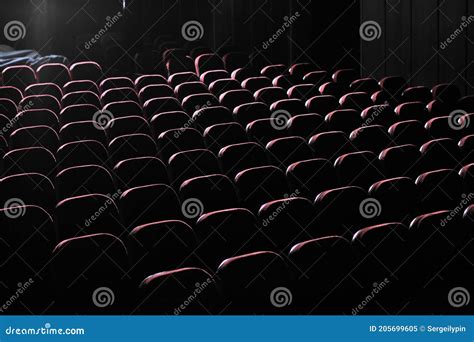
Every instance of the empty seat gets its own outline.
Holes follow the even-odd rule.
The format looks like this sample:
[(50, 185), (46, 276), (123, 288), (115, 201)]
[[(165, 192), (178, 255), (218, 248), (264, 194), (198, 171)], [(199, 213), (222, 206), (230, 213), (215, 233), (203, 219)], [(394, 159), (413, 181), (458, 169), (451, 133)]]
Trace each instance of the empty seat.
[(368, 107), (362, 111), (361, 116), (363, 121), (366, 126), (371, 125), (381, 125), (387, 127), (393, 124), (397, 119), (396, 115), (395, 115), (393, 107), (387, 104), (381, 105), (376, 105)]
[(394, 106), (398, 105), (399, 101), (399, 100), (391, 96), (387, 91), (383, 90), (379, 90), (372, 94), (371, 97), (372, 102), (376, 105), (389, 104), (393, 106)]
[(204, 131), (204, 138), (207, 148), (217, 154), (220, 150), (222, 148), (229, 145), (234, 144), (242, 143), (247, 141), (247, 137), (244, 128), (240, 124), (233, 122), (229, 122), (227, 123), (215, 124), (207, 127)]
[(20, 128), (11, 133), (9, 143), (10, 149), (18, 149), (30, 147), (43, 147), (49, 150), (54, 154), (59, 146), (59, 138), (57, 134), (52, 127), (45, 126), (33, 126), (27, 127)]
[(449, 209), (453, 209), (461, 202), (461, 194), (463, 189), (462, 184), (462, 179), (455, 171), (447, 169), (441, 169), (421, 174), (416, 180), (416, 184), (419, 192), (422, 212), (428, 212)]
[(103, 92), (100, 98), (101, 101), (104, 106), (110, 103), (124, 101), (133, 101), (138, 103), (139, 101), (138, 96), (134, 89), (132, 88), (112, 88), (114, 89), (110, 89)]
[(276, 139), (269, 142), (266, 146), (266, 150), (269, 155), (269, 159), (277, 166), (285, 170), (291, 164), (298, 161), (310, 159), (313, 157), (313, 153), (311, 149), (307, 144), (304, 138), (300, 137), (292, 136), (293, 137), (288, 137)]
[(126, 77), (110, 77), (105, 79), (101, 82), (99, 86), (101, 90), (102, 94), (108, 90), (118, 88), (134, 88), (134, 83), (130, 78)]
[(474, 162), (474, 134), (473, 134), (463, 137), (458, 143), (458, 145), (460, 149), (461, 155), (461, 160), (463, 164), (470, 163)]
[(47, 63), (38, 67), (36, 72), (38, 77), (39, 82), (48, 83), (53, 83), (59, 86), (59, 87), (63, 87), (67, 82), (71, 81), (71, 76), (68, 69), (64, 64), (56, 63)]
[(78, 166), (67, 168), (58, 173), (55, 179), (55, 182), (58, 199), (61, 200), (71, 197), (93, 193), (97, 194), (110, 195), (114, 193), (116, 188), (112, 177), (109, 171), (103, 167), (98, 165), (81, 165), (83, 166)]
[(168, 130), (181, 128), (188, 127), (192, 125), (192, 121), (190, 117), (185, 112), (179, 111), (172, 111), (168, 112), (164, 112), (153, 116), (150, 121), (150, 124), (153, 135), (156, 138), (162, 133)]
[[(251, 307), (250, 311), (254, 313), (266, 313), (275, 312), (275, 307), (271, 304), (275, 302), (275, 296), (283, 296), (283, 300), (287, 303), (291, 303), (291, 292), (288, 294), (288, 288), (290, 284), (290, 276), (288, 268), (282, 257), (277, 254), (272, 252), (261, 251), (248, 254), (236, 256), (225, 260), (219, 265), (216, 275), (219, 280), (221, 286), (226, 300), (230, 305), (225, 309), (231, 313), (248, 313)], [(283, 293), (275, 293), (275, 289), (283, 289)]]
[(285, 89), (290, 89), (293, 85), (298, 84), (299, 80), (295, 77), (290, 74), (286, 74), (284, 75), (280, 75), (273, 78), (272, 85), (277, 87), (281, 87)]
[(167, 161), (172, 155), (178, 152), (201, 148), (204, 148), (204, 143), (203, 138), (200, 132), (192, 128), (182, 128), (180, 129), (172, 129), (164, 132), (160, 134), (157, 140), (159, 151), (161, 155), (163, 160)]
[(187, 82), (195, 82), (199, 81), (199, 77), (193, 72), (180, 72), (173, 74), (168, 77), (168, 84), (173, 88), (177, 87), (180, 84)]
[(91, 61), (87, 61), (85, 62), (78, 62), (71, 65), (69, 69), (71, 76), (73, 80), (89, 80), (94, 81), (97, 85), (103, 76), (102, 69), (99, 64)]
[(439, 84), (434, 86), (431, 91), (432, 94), (434, 99), (450, 105), (454, 105), (461, 97), (461, 93), (459, 89), (456, 85), (452, 84), (445, 83), (443, 84)]
[(224, 106), (232, 110), (238, 106), (246, 103), (250, 103), (254, 102), (254, 98), (251, 92), (245, 89), (240, 89), (236, 90), (229, 90), (221, 94), (219, 98), (220, 103)]
[(44, 109), (32, 109), (30, 110), (25, 110), (18, 113), (13, 120), (14, 121), (12, 129), (17, 129), (23, 127), (36, 126), (41, 125), (50, 127), (57, 131), (59, 126), (58, 118), (56, 114), (50, 110)]
[(182, 101), (185, 97), (190, 95), (197, 94), (208, 93), (208, 89), (206, 85), (204, 83), (197, 81), (193, 82), (188, 82), (182, 83), (177, 86), (176, 87), (174, 91), (176, 97)]
[(56, 169), (56, 160), (53, 154), (48, 150), (42, 147), (31, 147), (27, 148), (12, 150), (4, 155), (3, 160), (4, 168), (3, 175), (11, 175), (25, 173), (39, 173), (51, 178)]
[(309, 145), (312, 149), (316, 157), (322, 158), (330, 160), (335, 160), (339, 156), (343, 154), (355, 151), (355, 149), (349, 138), (347, 134), (341, 131), (331, 131), (319, 133), (311, 137), (309, 141)]
[[(156, 114), (173, 111), (182, 111), (182, 107), (178, 100), (172, 97), (159, 97), (161, 98), (156, 98), (146, 101), (143, 106), (144, 112), (147, 118), (152, 118)], [(132, 113), (127, 114), (132, 116)]]
[(32, 96), (27, 96), (23, 98), (19, 105), (19, 109), (48, 109), (52, 111), (57, 114), (61, 111), (61, 106), (58, 100), (54, 97), (50, 95), (30, 95)]
[(433, 99), (429, 88), (424, 86), (416, 86), (414, 87), (409, 87), (404, 90), (401, 96), (402, 103), (403, 102), (414, 102), (418, 101), (426, 104), (428, 103)]
[[(198, 268), (180, 268), (151, 275), (142, 281), (139, 287), (139, 296), (137, 300), (141, 304), (138, 312), (144, 314), (157, 314), (157, 313), (169, 315), (176, 314), (201, 314), (219, 313), (219, 307), (218, 292), (215, 282), (210, 274), (203, 270)], [(196, 296), (194, 300), (190, 301), (189, 300), (190, 296), (195, 296), (196, 291), (200, 292), (199, 296)], [(184, 303), (189, 301), (189, 304), (182, 309)]]
[(463, 116), (442, 116), (440, 117), (434, 118), (427, 121), (425, 125), (425, 129), (428, 130), (430, 137), (434, 139), (441, 138), (448, 138), (459, 139), (464, 136), (467, 135), (470, 128), (468, 124), (463, 122)]
[(23, 97), (23, 95), (21, 91), (17, 88), (12, 86), (0, 86), (0, 98), (3, 98), (8, 99), (15, 103), (17, 105), (18, 105)]
[(228, 123), (234, 121), (231, 112), (226, 107), (220, 106), (214, 106), (212, 107), (206, 107), (198, 110), (193, 114), (192, 119), (195, 128), (203, 132), (206, 128), (215, 124)]
[(222, 60), (218, 55), (210, 53), (206, 54), (203, 54), (199, 56), (195, 59), (195, 63), (196, 73), (201, 76), (204, 72), (212, 70), (220, 70), (224, 69), (224, 64)]
[(230, 77), (229, 73), (225, 70), (220, 69), (218, 70), (210, 70), (205, 72), (201, 75), (200, 76), (199, 80), (208, 86), (213, 82), (220, 79), (225, 79)]
[(474, 112), (474, 96), (465, 96), (461, 98), (460, 98), (457, 103), (455, 107), (459, 109), (463, 110), (470, 113)]
[(196, 111), (203, 108), (215, 106), (219, 106), (219, 101), (214, 95), (210, 94), (195, 94), (187, 96), (183, 99), (182, 104), (184, 111), (191, 115)]
[(439, 139), (435, 139), (425, 143), (419, 148), (422, 155), (421, 164), (423, 171), (429, 171), (444, 168), (451, 168), (458, 169), (461, 165), (459, 164), (460, 158), (460, 151), (455, 140), (448, 138), (443, 138)]
[(116, 163), (123, 160), (133, 158), (149, 156), (153, 157), (157, 155), (157, 150), (156, 145), (153, 139), (148, 135), (140, 133), (136, 133), (117, 137), (110, 141), (108, 149), (110, 156), (114, 161)]
[(239, 123), (244, 126), (255, 120), (269, 118), (271, 114), (267, 105), (261, 102), (254, 102), (250, 103), (246, 103), (234, 108), (233, 113), (235, 120)]
[[(209, 89), (214, 95), (219, 96), (228, 91), (233, 90), (237, 90), (242, 89), (239, 83), (235, 80), (231, 78), (227, 78), (229, 79), (220, 79), (213, 82), (209, 85)], [(252, 100), (253, 102), (253, 98), (252, 96)]]
[(106, 148), (100, 143), (94, 140), (82, 140), (64, 144), (57, 149), (58, 171), (74, 166), (95, 164), (93, 165), (107, 166), (108, 162), (108, 156)]
[(105, 127), (105, 132), (109, 141), (111, 141), (115, 138), (123, 135), (140, 133), (141, 134), (151, 135), (151, 130), (149, 125), (147, 121), (143, 117), (139, 116), (127, 116), (125, 117), (114, 118), (109, 121)]
[(326, 131), (327, 127), (323, 117), (318, 114), (310, 113), (312, 114), (303, 114), (295, 116), (289, 119), (287, 125), (287, 129), (290, 135), (300, 136), (305, 139), (310, 139), (313, 135)]
[(344, 95), (347, 91), (347, 86), (341, 83), (331, 82), (327, 82), (322, 84), (319, 88), (319, 92), (323, 95), (328, 96), (333, 96), (338, 99)]
[(140, 91), (138, 95), (141, 103), (143, 104), (147, 101), (154, 98), (163, 97), (172, 97), (174, 93), (173, 89), (169, 86), (167, 85), (161, 84), (159, 85), (150, 85), (143, 87)]
[(264, 76), (260, 76), (258, 77), (251, 77), (244, 80), (241, 84), (242, 87), (248, 90), (253, 93), (254, 93), (263, 88), (270, 87), (272, 86), (272, 80)]
[(285, 100), (280, 100), (275, 102), (271, 104), (270, 109), (272, 112), (279, 111), (283, 111), (287, 112), (291, 114), (291, 116), (294, 116), (302, 114), (307, 113), (307, 110), (305, 106), (304, 102), (298, 99), (283, 99)]
[(94, 92), (88, 91), (80, 91), (78, 92), (74, 92), (68, 93), (64, 95), (61, 101), (61, 104), (63, 108), (68, 106), (80, 104), (88, 104), (93, 105), (97, 107), (101, 107), (101, 103), (99, 97)]
[(318, 95), (320, 96), (315, 96), (307, 100), (305, 104), (308, 111), (322, 115), (325, 115), (337, 109), (339, 105), (337, 100), (334, 96), (324, 95)]
[(252, 77), (257, 77), (261, 76), (259, 72), (254, 68), (249, 66), (239, 68), (232, 71), (231, 76), (232, 78), (238, 80), (236, 81), (242, 82), (246, 79)]
[(277, 115), (277, 117), (268, 119), (262, 119), (256, 120), (248, 124), (246, 128), (246, 131), (249, 137), (253, 140), (264, 146), (272, 140), (282, 137), (286, 136), (286, 124), (289, 118), (283, 112), (282, 115)]
[(400, 177), (402, 176), (415, 177), (419, 174), (422, 167), (420, 162), (421, 154), (417, 146), (410, 144), (405, 144), (403, 145), (399, 145), (388, 148), (380, 152), (379, 158), (383, 166), (385, 175), (388, 177)]
[(130, 233), (127, 244), (128, 249), (133, 267), (132, 270), (133, 277), (140, 282), (146, 277), (157, 272), (188, 266), (193, 266), (193, 261), (192, 254), (196, 244), (196, 239), (193, 229), (183, 221), (175, 220), (169, 220), (165, 221), (159, 221), (142, 225), (135, 228)]
[(315, 96), (319, 96), (320, 94), (317, 86), (316, 86), (312, 84), (308, 84), (304, 83), (306, 84), (301, 84), (290, 87), (287, 92), (289, 98), (296, 98), (301, 100), (306, 101)]
[(302, 196), (309, 198), (313, 198), (322, 191), (337, 187), (337, 179), (333, 165), (327, 159), (317, 158), (313, 159), (302, 160), (289, 165), (286, 171), (286, 175), (291, 186), (292, 192), (297, 192)]
[(128, 116), (133, 115), (143, 116), (142, 112), (143, 112), (139, 104), (135, 101), (117, 101), (119, 102), (114, 102), (106, 104), (103, 108), (103, 112), (111, 114), (115, 118)]
[(62, 89), (63, 90), (63, 94), (67, 94), (72, 92), (83, 91), (89, 91), (93, 92), (98, 95), (100, 94), (99, 88), (95, 82), (88, 80), (78, 80), (74, 81), (71, 81), (65, 84)]
[(53, 83), (36, 83), (38, 84), (33, 84), (27, 87), (24, 92), (25, 96), (29, 96), (48, 95), (53, 96), (58, 102), (59, 103), (60, 102), (63, 95), (61, 88), (57, 85)]
[[(350, 238), (358, 230), (368, 223), (367, 217), (375, 217), (380, 210), (375, 207), (371, 212), (370, 207), (366, 210), (363, 201), (367, 199), (367, 195), (365, 190), (359, 187), (353, 186), (331, 189), (322, 192), (316, 196), (314, 203), (316, 218), (312, 226), (313, 230), (312, 235), (318, 237), (337, 235), (344, 236)], [(341, 208), (343, 208), (343, 214), (341, 214)]]
[(376, 199), (380, 204), (381, 211), (377, 219), (380, 223), (387, 222), (401, 222), (409, 224), (413, 216), (419, 212), (419, 200), (418, 191), (414, 182), (410, 177), (397, 177), (382, 180), (373, 184), (369, 190), (369, 196)]
[(216, 174), (212, 175), (202, 176), (189, 179), (183, 182), (180, 187), (180, 196), (183, 202), (183, 214), (190, 219), (197, 218), (192, 211), (192, 204), (197, 202), (200, 206), (199, 210), (201, 214), (217, 210), (238, 207), (238, 200), (233, 183), (231, 181), (227, 176)]
[(91, 294), (95, 294), (94, 298), (99, 305), (103, 305), (103, 301), (107, 301), (111, 306), (100, 308), (101, 312), (120, 312), (124, 307), (127, 294), (125, 278), (127, 273), (128, 265), (127, 250), (121, 240), (112, 235), (99, 233), (65, 240), (59, 243), (54, 250), (51, 259), (52, 268), (56, 276), (56, 280), (54, 285), (56, 305), (66, 312), (72, 312), (91, 313), (98, 313), (98, 308), (91, 299)]
[(395, 143), (399, 145), (408, 144), (420, 145), (429, 140), (428, 132), (426, 131), (422, 122), (417, 120), (404, 120), (396, 123), (389, 127), (388, 131)]
[(342, 131), (349, 134), (354, 130), (362, 125), (362, 119), (359, 112), (353, 109), (341, 109), (333, 111), (326, 115), (325, 120), (328, 126), (328, 130), (338, 131)]
[(223, 59), (226, 70), (230, 71), (231, 72), (236, 69), (241, 67), (245, 67), (249, 62), (249, 58), (248, 55), (242, 52), (229, 52), (223, 56)]
[(326, 71), (320, 70), (322, 71), (312, 71), (304, 75), (303, 80), (305, 83), (309, 83), (313, 84), (318, 87), (324, 83), (328, 81), (327, 75), (328, 76)]
[(11, 100), (3, 98), (0, 98), (0, 114), (2, 114), (10, 119), (14, 118), (16, 116), (18, 109), (16, 104)]
[(67, 198), (59, 202), (56, 207), (56, 220), (58, 232), (58, 236), (61, 240), (77, 236), (82, 236), (94, 233), (109, 233), (118, 237), (126, 232), (121, 222), (118, 209), (115, 203), (119, 195), (117, 192), (109, 196), (100, 194), (89, 194)]
[(377, 91), (380, 90), (377, 80), (373, 79), (375, 78), (365, 78), (357, 79), (351, 82), (349, 87), (351, 91), (358, 92), (364, 92), (368, 94), (372, 94)]
[(235, 183), (238, 189), (240, 197), (245, 207), (256, 213), (263, 204), (270, 201), (285, 198), (285, 194), (289, 197), (289, 187), (284, 173), (279, 169), (273, 166), (262, 166), (244, 170), (238, 173), (235, 177)]
[(275, 65), (270, 65), (263, 67), (260, 74), (271, 79), (275, 79), (274, 78), (283, 74), (287, 72), (286, 66), (283, 64), (273, 64)]
[(351, 92), (353, 93), (348, 93), (341, 97), (339, 101), (341, 109), (354, 109), (360, 111), (361, 111), (368, 107), (372, 105), (372, 102), (369, 95), (367, 93), (363, 92)]
[(183, 216), (177, 195), (173, 189), (167, 185), (163, 184), (151, 184), (142, 186), (131, 188), (122, 193), (119, 201), (120, 211), (127, 229), (131, 231), (137, 226), (164, 220), (180, 220)]
[(427, 112), (426, 105), (421, 102), (407, 102), (399, 105), (395, 108), (395, 113), (397, 114), (398, 120), (414, 120), (427, 121), (429, 117)]
[(116, 177), (118, 187), (122, 189), (127, 189), (140, 186), (154, 184), (168, 184), (169, 182), (166, 166), (164, 164), (161, 160), (155, 157), (139, 157), (137, 158), (126, 159), (117, 163), (114, 168), (114, 172)]
[(11, 66), (3, 69), (2, 74), (3, 84), (7, 86), (17, 87), (16, 88), (22, 91), (28, 86), (37, 82), (35, 71), (31, 67), (24, 65), (20, 65), (16, 66)]
[(218, 155), (224, 171), (228, 176), (233, 178), (237, 173), (245, 169), (260, 166), (266, 165), (268, 164), (264, 148), (256, 143), (250, 142), (242, 143), (229, 145), (221, 149)]
[(258, 216), (262, 223), (263, 234), (267, 237), (273, 250), (284, 251), (289, 251), (292, 246), (296, 243), (307, 240), (313, 237), (311, 227), (315, 216), (312, 202), (305, 198), (292, 196), (287, 198), (276, 200), (266, 203), (259, 208)]
[(220, 168), (216, 156), (208, 150), (200, 149), (196, 150), (191, 150), (183, 152), (179, 152), (171, 156), (168, 163), (169, 167), (169, 171), (175, 187), (179, 188), (183, 181), (194, 177), (220, 173)]
[(198, 238), (199, 246), (197, 250), (198, 255), (211, 270), (215, 270), (224, 259), (246, 252), (253, 252), (258, 250), (264, 246), (263, 236), (259, 233), (255, 216), (251, 212), (246, 209), (240, 208), (234, 208), (210, 212), (202, 215), (197, 221), (195, 228), (195, 232)]
[(332, 76), (333, 81), (337, 83), (342, 83), (340, 84), (349, 85), (359, 76), (356, 70), (347, 68), (348, 69), (340, 69), (334, 72)]
[(103, 128), (94, 121), (79, 121), (66, 124), (60, 129), (59, 133), (59, 137), (61, 144), (77, 141), (84, 140), (94, 140), (99, 142), (103, 144), (107, 144), (105, 133)]
[(407, 82), (403, 77), (399, 76), (389, 76), (381, 79), (379, 82), (380, 87), (385, 91), (392, 97), (398, 99), (406, 88), (407, 88)]
[(52, 215), (56, 203), (55, 192), (52, 182), (44, 175), (37, 173), (21, 173), (2, 178), (0, 181), (0, 202), (4, 208), (11, 208), (12, 212), (12, 219), (16, 218), (21, 211), (17, 213), (13, 211), (13, 207), (20, 205), (34, 205), (40, 207)]
[(254, 95), (256, 101), (266, 103), (264, 104), (270, 105), (275, 102), (279, 100), (287, 99), (288, 97), (286, 93), (285, 89), (284, 89), (280, 87), (265, 87), (267, 88), (262, 88), (255, 92)]
[(390, 146), (393, 144), (392, 138), (387, 131), (386, 128), (380, 125), (373, 125), (371, 126), (361, 127), (351, 132), (350, 137), (351, 140), (358, 150), (368, 150), (377, 153)]
[(302, 62), (304, 63), (296, 63), (292, 65), (289, 69), (289, 73), (293, 76), (299, 80), (302, 80), (304, 76), (310, 72), (315, 71), (318, 69), (314, 64), (308, 63)]
[(63, 108), (58, 116), (59, 121), (61, 126), (62, 126), (68, 123), (82, 121), (91, 121), (94, 119), (94, 115), (100, 110), (97, 106), (89, 104), (79, 104), (77, 105), (73, 105)]
[(384, 178), (381, 166), (377, 157), (373, 152), (364, 151), (345, 154), (337, 158), (334, 165), (341, 185), (356, 185), (367, 189), (371, 184)]
[(135, 88), (139, 91), (145, 87), (146, 86), (150, 85), (167, 84), (167, 80), (161, 75), (157, 74), (149, 74), (145, 75), (142, 75), (137, 78), (134, 83), (135, 83)]

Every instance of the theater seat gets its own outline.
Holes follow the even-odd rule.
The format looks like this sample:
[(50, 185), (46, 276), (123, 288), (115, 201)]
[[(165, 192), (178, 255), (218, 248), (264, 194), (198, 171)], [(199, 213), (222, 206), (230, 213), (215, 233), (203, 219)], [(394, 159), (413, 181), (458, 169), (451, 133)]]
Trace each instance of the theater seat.
[(236, 174), (243, 170), (250, 168), (269, 164), (263, 147), (257, 143), (249, 142), (244, 143), (232, 144), (224, 147), (219, 151), (218, 156), (224, 171), (228, 176), (233, 178)]
[(166, 167), (162, 161), (155, 157), (139, 157), (137, 158), (125, 159), (116, 164), (113, 170), (116, 178), (118, 187), (124, 190), (131, 188), (154, 184), (169, 184), (169, 181)]

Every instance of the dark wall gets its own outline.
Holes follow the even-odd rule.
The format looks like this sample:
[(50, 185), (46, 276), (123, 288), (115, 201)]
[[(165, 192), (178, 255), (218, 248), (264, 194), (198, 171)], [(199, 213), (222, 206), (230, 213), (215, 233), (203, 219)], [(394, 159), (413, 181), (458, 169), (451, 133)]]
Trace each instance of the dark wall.
[[(361, 23), (370, 20), (378, 22), (382, 30), (380, 39), (369, 41), (361, 41), (361, 57), (362, 69), (378, 77), (389, 74), (402, 74), (414, 85), (431, 85), (444, 82), (457, 84), (461, 89), (472, 93), (474, 85), (474, 17), (471, 23), (467, 24), (470, 15), (474, 15), (474, 0), (388, 0), (384, 1), (376, 0), (361, 0)], [(452, 42), (446, 43), (447, 39), (454, 33), (456, 37)]]
[[(27, 28), (26, 38), (13, 44), (18, 48), (34, 48), (45, 54), (50, 53), (64, 54), (72, 60), (90, 58), (101, 60), (105, 46), (115, 44), (122, 55), (131, 56), (144, 47), (152, 46), (159, 36), (164, 41), (174, 41), (179, 45), (207, 45), (216, 49), (230, 45), (236, 46), (252, 54), (254, 59), (269, 62), (311, 61), (323, 68), (331, 69), (349, 65), (358, 66), (359, 50), (357, 31), (359, 23), (359, 2), (354, 0), (339, 0), (322, 6), (320, 1), (300, 0), (127, 0), (128, 8), (122, 11), (122, 1), (116, 0), (14, 0), (1, 5), (5, 8), (0, 15), (2, 24), (12, 20), (21, 20)], [(198, 42), (191, 44), (181, 37), (181, 27), (187, 20), (197, 20), (203, 25), (204, 35)], [(87, 43), (105, 26), (109, 18), (120, 12), (124, 15), (108, 29), (106, 34), (101, 35), (101, 43), (89, 44), (91, 48), (86, 48)], [(270, 43), (271, 37), (278, 37)]]

